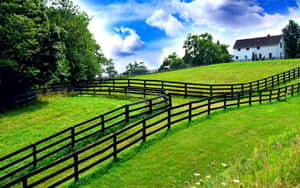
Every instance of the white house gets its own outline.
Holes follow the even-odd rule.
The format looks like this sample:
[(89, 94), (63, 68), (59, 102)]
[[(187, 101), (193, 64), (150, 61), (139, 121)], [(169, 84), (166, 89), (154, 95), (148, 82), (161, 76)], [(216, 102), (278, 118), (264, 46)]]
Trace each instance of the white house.
[(284, 44), (283, 36), (282, 35), (270, 36), (272, 35), (268, 35), (265, 37), (254, 38), (237, 40), (236, 41), (233, 48), (234, 50), (234, 57), (235, 61), (259, 60), (274, 59), (282, 59), (285, 57)]

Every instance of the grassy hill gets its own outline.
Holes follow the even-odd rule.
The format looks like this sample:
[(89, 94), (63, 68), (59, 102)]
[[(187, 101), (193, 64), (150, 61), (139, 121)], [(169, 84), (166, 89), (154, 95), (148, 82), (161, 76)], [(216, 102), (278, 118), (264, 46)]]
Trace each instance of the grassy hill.
[(101, 96), (93, 97), (95, 96), (88, 96), (66, 97), (62, 95), (53, 95), (40, 98), (37, 102), (22, 108), (4, 113), (0, 113), (0, 150), (1, 156), (7, 154), (55, 133), (66, 128), (116, 108), (129, 103), (133, 103), (135, 100), (116, 98)]
[[(71, 187), (105, 187), (185, 187), (196, 186), (196, 182), (203, 182), (206, 187), (219, 187), (225, 184), (231, 187), (239, 187), (233, 180), (237, 180), (246, 187), (252, 187), (253, 185), (271, 187), (294, 187), (300, 183), (300, 165), (299, 167), (300, 157), (298, 149), (300, 142), (298, 137), (298, 145), (296, 145), (296, 135), (299, 135), (300, 96), (299, 95), (284, 102), (276, 102), (272, 104), (258, 105), (251, 107), (242, 107), (239, 111), (235, 108), (222, 112), (215, 112), (212, 116), (195, 119), (190, 123), (182, 123), (168, 131), (162, 133), (149, 139), (146, 143), (120, 155), (119, 160), (113, 163), (107, 163), (79, 180), (79, 182)], [(198, 172), (201, 176), (194, 176)]]
[(198, 83), (236, 83), (247, 82), (256, 80), (260, 79), (300, 66), (300, 59), (295, 59), (293, 60), (280, 60), (266, 61), (244, 62), (238, 62), (218, 64), (212, 65), (189, 68), (172, 71), (165, 72), (145, 75), (141, 75), (132, 77), (132, 78), (147, 79), (153, 79), (171, 81), (176, 81)]

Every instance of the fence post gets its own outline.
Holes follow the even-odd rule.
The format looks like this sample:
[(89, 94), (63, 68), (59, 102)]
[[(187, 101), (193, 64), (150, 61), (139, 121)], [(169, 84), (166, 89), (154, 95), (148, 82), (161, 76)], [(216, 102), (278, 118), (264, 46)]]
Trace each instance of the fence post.
[(23, 188), (27, 188), (27, 178), (26, 177), (22, 180)]
[(260, 91), (259, 94), (259, 102), (261, 105), (262, 101), (262, 91)]
[(289, 71), (288, 73), (289, 77), (289, 82), (291, 79), (291, 72)]
[(143, 119), (143, 142), (147, 141), (146, 140), (146, 121), (147, 120)]
[(105, 128), (104, 115), (102, 115), (101, 118), (101, 128), (102, 132), (103, 132)]
[(111, 90), (109, 86), (108, 91), (109, 91), (109, 95), (111, 95)]
[(267, 79), (265, 79), (265, 89), (267, 89)]
[(144, 99), (146, 96), (146, 80), (144, 80)]
[(300, 67), (298, 67), (298, 77), (300, 77)]
[(169, 106), (172, 107), (172, 98), (170, 94), (168, 94), (169, 102)]
[(286, 81), (286, 74), (285, 73), (287, 72), (282, 73), (284, 74), (284, 84)]
[(294, 96), (294, 85), (293, 83), (291, 91), (291, 95)]
[(164, 81), (162, 81), (161, 84), (162, 89), (164, 89)]
[(234, 93), (233, 85), (231, 85), (231, 97), (233, 100), (233, 91)]
[(224, 98), (224, 109), (226, 109), (227, 105), (226, 107), (227, 103), (226, 105), (227, 99), (227, 95), (225, 93)]
[(252, 102), (252, 91), (250, 91), (249, 94), (249, 106), (251, 106)]
[(252, 82), (250, 82), (250, 92), (252, 92)]
[(281, 84), (280, 83), (279, 78), (279, 74), (277, 74), (277, 85)]
[(272, 88), (274, 88), (274, 77), (272, 75)]
[(185, 96), (183, 97), (187, 98), (187, 83), (185, 83)]
[(260, 83), (258, 79), (257, 84), (257, 90), (261, 89), (260, 88)]
[(240, 92), (238, 92), (237, 102), (238, 106), (239, 109), (240, 107)]
[(213, 95), (213, 85), (210, 85), (210, 97), (214, 96)]
[(269, 101), (272, 102), (272, 90), (270, 90), (269, 97)]
[(113, 79), (113, 90), (115, 90), (115, 79)]
[(279, 102), (280, 98), (280, 88), (278, 88), (278, 94), (277, 99)]
[(130, 87), (130, 79), (128, 79), (128, 87)]
[(192, 115), (192, 103), (190, 101), (189, 106), (189, 121), (191, 121)]
[(78, 176), (78, 155), (79, 154), (75, 153), (74, 158), (74, 173), (75, 181), (78, 181), (79, 177)]
[(210, 115), (211, 105), (211, 97), (209, 97), (208, 100), (208, 115)]
[(241, 86), (242, 90), (242, 95), (244, 95), (244, 84), (242, 82)]
[(168, 129), (172, 128), (171, 127), (171, 109), (169, 106), (168, 111)]
[(117, 159), (117, 138), (115, 133), (113, 133), (113, 153), (114, 159)]
[(37, 164), (36, 159), (37, 161), (36, 150), (36, 146), (34, 143), (33, 148), (33, 164), (34, 170), (36, 168)]
[(151, 115), (152, 111), (152, 99), (150, 99), (149, 102), (149, 112)]
[(129, 104), (125, 105), (125, 112), (126, 122), (129, 122), (129, 105), (127, 105)]

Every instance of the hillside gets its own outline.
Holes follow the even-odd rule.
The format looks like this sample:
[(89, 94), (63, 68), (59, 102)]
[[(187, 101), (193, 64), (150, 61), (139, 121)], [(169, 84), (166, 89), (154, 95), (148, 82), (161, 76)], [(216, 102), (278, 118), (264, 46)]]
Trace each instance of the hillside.
[[(276, 185), (276, 179), (283, 171), (290, 175), (282, 174), (282, 180), (285, 186), (283, 187), (291, 187), (296, 185), (300, 182), (299, 171), (299, 165), (292, 165), (291, 160), (294, 162), (300, 161), (299, 156), (294, 151), (293, 141), (300, 132), (299, 128), (300, 102), (299, 96), (293, 98), (289, 98), (287, 102), (276, 102), (272, 104), (256, 105), (250, 108), (246, 107), (237, 110), (236, 108), (222, 112), (215, 113), (209, 118), (204, 117), (193, 120), (192, 123), (182, 123), (168, 131), (160, 133), (158, 136), (154, 136), (145, 143), (127, 152), (122, 153), (117, 162), (110, 164), (103, 165), (79, 180), (79, 182), (71, 187), (94, 187), (101, 184), (102, 187), (183, 187), (186, 185), (194, 185), (202, 179), (207, 187), (215, 186), (216, 187), (221, 186), (221, 182), (227, 182), (228, 175), (224, 177), (223, 173), (226, 172), (226, 167), (222, 166), (222, 162), (231, 168), (231, 164), (240, 159), (247, 160), (249, 157), (250, 163), (246, 170), (231, 169), (233, 176), (229, 178), (237, 179), (247, 187), (253, 183), (248, 181), (257, 177), (257, 185), (263, 185), (272, 187)], [(269, 170), (259, 169), (262, 161), (269, 165)], [(268, 154), (264, 159), (258, 158), (254, 155), (264, 155), (262, 151)], [(194, 176), (194, 173), (199, 173), (200, 177)], [(255, 175), (251, 174), (251, 169), (255, 171)], [(279, 145), (277, 150), (275, 145)], [(280, 163), (275, 161), (280, 159)]]
[(197, 83), (239, 83), (252, 81), (264, 78), (300, 66), (300, 59), (295, 59), (293, 60), (282, 60), (266, 61), (244, 62), (237, 62), (218, 64), (189, 68), (172, 71), (165, 72), (152, 74), (142, 75), (132, 77), (132, 78), (145, 79), (152, 79), (170, 81), (175, 81)]

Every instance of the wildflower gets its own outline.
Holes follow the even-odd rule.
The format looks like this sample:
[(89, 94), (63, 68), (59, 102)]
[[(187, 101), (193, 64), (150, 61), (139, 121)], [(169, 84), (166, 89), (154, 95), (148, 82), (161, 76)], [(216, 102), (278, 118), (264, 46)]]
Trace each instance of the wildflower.
[(199, 182), (194, 183), (197, 185), (201, 185), (201, 183)]
[(228, 185), (224, 182), (222, 182), (221, 185), (225, 186)]
[(207, 175), (206, 178), (211, 178), (211, 176), (209, 175)]
[(227, 166), (227, 164), (226, 163), (222, 163), (222, 166), (226, 168)]
[(196, 176), (200, 176), (200, 174), (199, 173), (195, 173), (192, 175)]
[(234, 183), (239, 183), (241, 181), (234, 179), (233, 180)]

